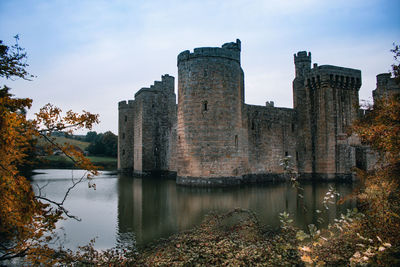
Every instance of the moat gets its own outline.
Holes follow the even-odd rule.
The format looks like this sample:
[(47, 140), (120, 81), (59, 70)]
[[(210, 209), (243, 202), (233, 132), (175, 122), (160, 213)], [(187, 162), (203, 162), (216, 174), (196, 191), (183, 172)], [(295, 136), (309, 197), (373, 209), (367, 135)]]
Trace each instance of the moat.
[[(348, 209), (355, 206), (355, 201), (348, 201), (341, 205), (330, 204), (328, 210), (324, 209), (323, 200), (328, 189), (333, 187), (343, 196), (351, 193), (354, 185), (350, 183), (302, 183), (304, 199), (299, 198), (297, 190), (287, 183), (275, 183), (227, 188), (194, 188), (177, 186), (174, 180), (165, 180), (153, 178), (141, 179), (126, 177), (108, 172), (103, 172), (94, 180), (97, 190), (89, 189), (87, 183), (83, 182), (73, 189), (69, 197), (65, 203), (65, 207), (73, 214), (81, 218), (81, 222), (70, 219), (58, 222), (58, 226), (64, 229), (66, 235), (65, 246), (72, 249), (88, 243), (91, 239), (96, 238), (96, 248), (103, 249), (112, 247), (118, 244), (131, 244), (139, 246), (147, 244), (161, 238), (166, 238), (175, 233), (192, 228), (200, 223), (205, 215), (211, 211), (222, 212), (229, 211), (237, 208), (250, 209), (256, 213), (261, 223), (269, 226), (273, 229), (279, 227), (279, 213), (286, 211), (292, 215), (296, 225), (304, 228), (311, 223), (318, 224), (317, 220), (322, 216), (325, 226)], [(32, 183), (41, 186), (48, 184), (42, 191), (48, 198), (59, 200), (63, 197), (66, 190), (71, 184), (71, 177), (80, 178), (84, 171), (73, 170), (36, 170), (41, 173), (34, 175)], [(320, 215), (316, 210), (323, 211)]]

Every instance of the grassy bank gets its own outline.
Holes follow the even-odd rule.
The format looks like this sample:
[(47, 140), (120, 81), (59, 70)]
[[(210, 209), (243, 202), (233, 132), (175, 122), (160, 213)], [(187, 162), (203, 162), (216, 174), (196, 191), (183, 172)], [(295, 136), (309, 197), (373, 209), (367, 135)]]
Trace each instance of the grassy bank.
[[(83, 151), (85, 151), (90, 144), (89, 142), (82, 141), (70, 138), (68, 138), (60, 136), (52, 136), (51, 138), (55, 140), (53, 141), (57, 144), (62, 145), (66, 143), (77, 147)], [(41, 138), (38, 138), (38, 146), (44, 146), (48, 145), (48, 143), (45, 139)]]
[[(46, 156), (41, 158), (39, 163), (34, 167), (39, 168), (53, 168), (57, 169), (57, 168), (61, 169), (68, 168), (73, 168), (74, 166), (73, 162), (67, 157), (62, 155), (53, 155), (49, 156)], [(99, 166), (106, 170), (113, 170), (117, 169), (117, 158), (106, 157), (92, 156), (87, 157), (97, 166)]]

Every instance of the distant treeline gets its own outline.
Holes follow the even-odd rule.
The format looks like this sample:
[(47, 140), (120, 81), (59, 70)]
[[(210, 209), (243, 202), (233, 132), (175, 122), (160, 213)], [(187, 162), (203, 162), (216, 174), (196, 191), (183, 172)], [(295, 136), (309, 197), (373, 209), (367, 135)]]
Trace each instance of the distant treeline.
[(98, 156), (117, 157), (117, 153), (118, 137), (110, 131), (103, 133), (98, 133), (94, 131), (90, 131), (85, 135), (65, 135), (65, 137), (90, 143), (85, 150), (90, 154), (88, 155)]

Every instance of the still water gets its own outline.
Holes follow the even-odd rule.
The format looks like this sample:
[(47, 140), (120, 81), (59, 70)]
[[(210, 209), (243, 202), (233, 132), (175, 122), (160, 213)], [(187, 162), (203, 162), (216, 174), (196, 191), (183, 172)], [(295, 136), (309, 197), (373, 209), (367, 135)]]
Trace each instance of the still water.
[[(64, 246), (73, 249), (80, 245), (86, 245), (91, 239), (96, 238), (95, 247), (99, 249), (110, 248), (118, 244), (127, 244), (141, 246), (181, 231), (189, 229), (199, 224), (207, 213), (211, 211), (224, 212), (237, 208), (250, 209), (257, 214), (260, 222), (273, 228), (279, 227), (279, 213), (286, 211), (293, 217), (296, 225), (303, 228), (312, 223), (320, 225), (317, 221), (319, 217), (323, 217), (325, 226), (347, 209), (355, 206), (355, 201), (348, 201), (341, 205), (330, 204), (328, 210), (324, 209), (323, 200), (330, 187), (334, 187), (341, 196), (349, 194), (352, 190), (353, 184), (335, 183), (310, 183), (302, 184), (304, 198), (298, 198), (298, 190), (285, 183), (275, 183), (228, 188), (193, 188), (177, 186), (174, 180), (151, 179), (141, 179), (123, 176), (104, 171), (101, 175), (95, 178), (96, 190), (88, 188), (88, 182), (83, 182), (77, 185), (71, 192), (65, 203), (65, 207), (74, 215), (79, 217), (81, 221), (70, 219), (59, 221), (60, 234), (65, 235)], [(80, 170), (36, 170), (39, 174), (34, 175), (32, 183), (34, 187), (47, 185), (42, 189), (42, 195), (57, 201), (61, 201), (73, 178), (80, 178), (85, 172)], [(320, 215), (316, 210), (323, 211)]]

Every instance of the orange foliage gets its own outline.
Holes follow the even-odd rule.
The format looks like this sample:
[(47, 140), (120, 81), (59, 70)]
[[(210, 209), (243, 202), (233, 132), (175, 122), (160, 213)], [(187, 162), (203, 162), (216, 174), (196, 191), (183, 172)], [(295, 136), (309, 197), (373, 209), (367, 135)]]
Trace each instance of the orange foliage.
[[(400, 249), (400, 139), (400, 95), (396, 94), (389, 97), (376, 100), (373, 106), (369, 106), (365, 116), (354, 123), (353, 130), (360, 138), (362, 142), (368, 145), (378, 153), (378, 163), (372, 171), (357, 171), (362, 182), (362, 187), (357, 197), (365, 217), (362, 224), (363, 235), (373, 237), (379, 236), (384, 240), (392, 244), (393, 255), (399, 255)], [(395, 80), (399, 82), (399, 65), (392, 65)], [(393, 50), (396, 61), (400, 55), (398, 45)], [(400, 262), (398, 258), (395, 261)]]
[[(9, 92), (10, 88), (4, 86), (0, 90), (0, 240), (0, 261), (25, 256), (31, 263), (53, 265), (56, 260), (54, 256), (56, 251), (50, 248), (49, 243), (54, 239), (55, 223), (64, 216), (75, 217), (62, 207), (70, 190), (78, 183), (97, 174), (97, 168), (79, 151), (67, 144), (61, 146), (56, 144), (51, 137), (52, 131), (63, 131), (70, 134), (77, 129), (84, 128), (91, 129), (94, 124), (98, 122), (98, 116), (85, 111), (81, 114), (68, 111), (64, 117), (60, 109), (49, 104), (41, 109), (34, 120), (27, 120), (25, 114), (27, 109), (31, 107), (32, 100), (28, 98), (14, 98)], [(89, 170), (87, 175), (79, 180), (72, 186), (66, 190), (66, 194), (62, 202), (56, 202), (39, 195), (35, 195), (30, 183), (20, 172), (19, 167), (28, 161), (28, 153), (32, 150), (33, 138), (45, 138), (49, 143), (49, 147), (55, 147), (63, 151), (67, 156), (73, 160), (78, 168)], [(0, 41), (0, 77), (8, 79), (17, 78), (27, 79), (32, 76), (25, 71), (27, 64), (22, 61), (26, 56), (17, 43), (11, 49)]]
[(392, 97), (379, 99), (375, 103), (373, 107), (369, 107), (365, 116), (353, 125), (353, 131), (356, 132), (363, 142), (371, 146), (376, 151), (380, 153), (382, 163), (393, 164), (400, 161), (400, 95), (393, 95)]

